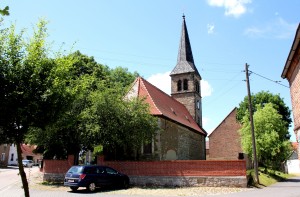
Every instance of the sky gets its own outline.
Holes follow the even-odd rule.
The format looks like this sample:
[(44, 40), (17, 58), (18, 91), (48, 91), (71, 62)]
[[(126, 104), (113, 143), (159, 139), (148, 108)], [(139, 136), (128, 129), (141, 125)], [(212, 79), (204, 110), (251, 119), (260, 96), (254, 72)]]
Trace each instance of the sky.
[[(32, 0), (20, 1), (2, 0), (0, 4), (1, 9), (9, 5), (10, 15), (4, 18), (5, 25), (15, 24), (18, 30), (26, 29), (25, 36), (30, 37), (35, 24), (42, 18), (48, 20), (48, 41), (52, 44), (53, 50), (59, 49), (62, 45), (65, 50), (78, 50), (86, 55), (94, 57), (97, 62), (113, 68), (119, 66), (127, 68), (131, 72), (137, 71), (144, 78), (165, 92), (169, 94), (171, 89), (169, 74), (176, 65), (177, 60), (183, 13), (185, 17), (195, 64), (202, 78), (201, 84), (203, 117), (203, 128), (210, 134), (223, 120), (244, 98), (247, 94), (245, 64), (249, 64), (249, 70), (253, 72), (250, 76), (250, 89), (253, 94), (262, 91), (267, 91), (281, 96), (288, 107), (292, 110), (288, 80), (280, 78), (294, 38), (300, 17), (299, 12), (300, 0), (162, 0), (87, 0), (83, 1), (75, 0), (54, 0), (50, 1)], [(295, 142), (295, 135), (290, 127), (291, 140)]]

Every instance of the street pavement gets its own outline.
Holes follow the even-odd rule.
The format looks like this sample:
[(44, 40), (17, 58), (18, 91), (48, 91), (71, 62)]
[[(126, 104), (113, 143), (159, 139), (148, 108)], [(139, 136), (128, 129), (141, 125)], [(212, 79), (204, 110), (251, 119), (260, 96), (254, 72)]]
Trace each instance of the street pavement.
[(271, 197), (300, 197), (300, 177), (292, 177), (285, 181), (281, 182), (279, 182), (268, 187), (266, 187), (262, 189), (257, 189), (246, 191), (241, 192), (222, 195), (222, 197)]
[[(147, 194), (147, 193), (137, 195), (133, 193), (124, 193), (118, 191), (112, 192), (100, 191), (93, 193), (89, 193), (83, 189), (75, 193), (71, 192), (69, 188), (44, 186), (40, 188), (35, 186), (30, 188), (30, 197), (53, 197), (86, 196), (93, 197), (91, 196), (114, 197), (124, 197), (133, 196), (138, 197), (147, 196), (152, 197), (181, 196), (190, 197), (194, 196), (209, 197), (215, 196), (226, 197), (300, 197), (300, 176), (291, 178), (283, 182), (279, 182), (271, 186), (260, 189), (255, 188), (233, 193), (225, 194), (216, 194), (207, 195), (199, 193), (195, 194), (185, 193), (180, 193), (174, 194), (174, 192), (160, 193), (161, 192), (151, 193)], [(24, 192), (21, 186), (21, 181), (18, 175), (18, 169), (0, 169), (0, 197), (24, 197)], [(25, 168), (27, 176), (28, 174), (29, 181), (33, 180), (34, 174), (38, 172), (38, 167), (32, 168)]]

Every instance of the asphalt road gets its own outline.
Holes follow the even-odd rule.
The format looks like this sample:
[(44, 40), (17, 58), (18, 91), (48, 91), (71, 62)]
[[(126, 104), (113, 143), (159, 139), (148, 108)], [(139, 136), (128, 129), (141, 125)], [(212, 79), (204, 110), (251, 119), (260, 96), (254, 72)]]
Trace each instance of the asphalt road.
[[(300, 177), (293, 177), (284, 182), (280, 182), (268, 187), (261, 189), (248, 189), (245, 191), (227, 194), (203, 195), (199, 193), (191, 196), (212, 197), (212, 196), (229, 197), (300, 197)], [(93, 197), (91, 196), (114, 197), (124, 197), (133, 196), (138, 197), (142, 196), (157, 197), (176, 196), (181, 197), (181, 196), (190, 197), (190, 196), (186, 194), (182, 194), (173, 195), (175, 194), (170, 195), (167, 193), (162, 194), (158, 193), (152, 194), (135, 195), (125, 194), (121, 192), (107, 192), (99, 191), (95, 193), (89, 193), (85, 190), (80, 190), (75, 193), (71, 192), (70, 189), (66, 188), (58, 187), (57, 189), (48, 187), (41, 189), (34, 187), (30, 189), (30, 197), (63, 197), (76, 196), (81, 197), (86, 196)], [(24, 193), (21, 185), (21, 181), (18, 175), (18, 169), (0, 169), (0, 197), (23, 197)], [(38, 171), (38, 167), (32, 168), (27, 168), (25, 169), (27, 176), (28, 174), (29, 182), (33, 174)]]

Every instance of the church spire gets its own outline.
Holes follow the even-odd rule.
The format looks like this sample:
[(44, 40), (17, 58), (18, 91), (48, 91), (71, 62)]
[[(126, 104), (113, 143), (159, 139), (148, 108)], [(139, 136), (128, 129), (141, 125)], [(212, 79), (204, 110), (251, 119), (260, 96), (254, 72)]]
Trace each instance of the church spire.
[(185, 16), (183, 13), (183, 18), (181, 35), (178, 54), (177, 61), (177, 63), (175, 67), (171, 73), (169, 74), (172, 75), (185, 73), (194, 72), (199, 75), (197, 68), (195, 66), (192, 51), (191, 47), (188, 33), (185, 20)]

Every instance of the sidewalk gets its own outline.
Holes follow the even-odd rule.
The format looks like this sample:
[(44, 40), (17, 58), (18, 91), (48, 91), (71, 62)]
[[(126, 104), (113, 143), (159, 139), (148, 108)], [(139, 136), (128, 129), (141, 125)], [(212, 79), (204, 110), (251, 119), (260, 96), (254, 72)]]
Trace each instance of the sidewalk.
[(296, 176), (298, 177), (293, 177), (286, 180), (282, 182), (277, 183), (262, 189), (255, 189), (247, 191), (243, 191), (241, 192), (223, 195), (221, 196), (224, 197), (251, 197), (255, 196), (272, 197), (300, 197), (300, 176)]

